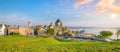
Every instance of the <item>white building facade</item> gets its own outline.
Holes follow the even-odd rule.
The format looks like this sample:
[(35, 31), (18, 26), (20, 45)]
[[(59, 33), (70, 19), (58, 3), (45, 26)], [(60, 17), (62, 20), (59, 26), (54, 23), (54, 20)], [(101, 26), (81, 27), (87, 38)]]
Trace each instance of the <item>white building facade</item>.
[(3, 23), (0, 27), (0, 36), (8, 35), (7, 34), (7, 30), (4, 24)]

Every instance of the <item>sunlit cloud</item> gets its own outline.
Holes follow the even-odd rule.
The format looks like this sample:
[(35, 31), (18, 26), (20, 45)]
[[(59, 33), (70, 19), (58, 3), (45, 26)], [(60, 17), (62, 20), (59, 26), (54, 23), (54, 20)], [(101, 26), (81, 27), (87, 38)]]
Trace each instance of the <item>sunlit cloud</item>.
[[(98, 13), (106, 13), (107, 12), (113, 14), (113, 13), (116, 14), (120, 14), (120, 5), (118, 1), (120, 0), (99, 0), (99, 1), (95, 6), (96, 10), (94, 10)], [(75, 0), (74, 4), (74, 8), (78, 8), (80, 6), (84, 4), (87, 4), (92, 2), (96, 0)]]
[(115, 0), (99, 0), (101, 1), (97, 3), (95, 7), (98, 8), (95, 10), (99, 13), (108, 12), (116, 14), (120, 14), (120, 7), (115, 5)]
[(77, 8), (81, 5), (89, 3), (93, 1), (94, 0), (75, 0), (74, 4), (74, 8)]

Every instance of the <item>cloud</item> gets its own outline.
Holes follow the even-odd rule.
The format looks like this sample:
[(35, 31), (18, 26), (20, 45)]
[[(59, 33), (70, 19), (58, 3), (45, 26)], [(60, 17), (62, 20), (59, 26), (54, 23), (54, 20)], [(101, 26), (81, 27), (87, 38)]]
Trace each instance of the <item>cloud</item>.
[(113, 3), (117, 6), (120, 6), (120, 0), (115, 0), (115, 3)]
[(74, 4), (74, 8), (77, 8), (81, 5), (89, 3), (93, 1), (94, 0), (75, 0)]
[(1, 14), (0, 17), (1, 19), (0, 20), (1, 24), (13, 24), (11, 25), (18, 24), (26, 24), (24, 23), (28, 21), (27, 20), (26, 16), (15, 14)]
[(115, 5), (115, 1), (117, 0), (99, 0), (101, 1), (97, 3), (95, 7), (96, 7), (96, 12), (100, 13), (107, 12), (119, 14), (120, 12), (120, 7)]
[[(95, 6), (96, 9), (94, 10), (98, 13), (102, 13), (107, 12), (116, 14), (120, 14), (120, 1), (119, 3), (120, 0), (99, 0), (99, 1)], [(81, 5), (90, 3), (96, 0), (75, 0), (74, 4), (74, 8), (77, 8)]]

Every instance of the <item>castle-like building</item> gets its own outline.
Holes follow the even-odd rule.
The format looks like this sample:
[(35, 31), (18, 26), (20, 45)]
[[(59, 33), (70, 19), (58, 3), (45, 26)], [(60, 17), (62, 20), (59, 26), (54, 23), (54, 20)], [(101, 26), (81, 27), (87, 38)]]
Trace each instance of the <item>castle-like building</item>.
[(49, 26), (49, 28), (54, 29), (54, 26), (52, 22), (51, 22)]
[(62, 23), (58, 18), (56, 22), (55, 21), (55, 26), (59, 28), (62, 28)]
[[(13, 33), (19, 33), (19, 35), (30, 36), (34, 36), (34, 33), (35, 31), (33, 27), (31, 22), (30, 21), (26, 24), (28, 25), (25, 27), (18, 25), (18, 27), (12, 27), (6, 28), (5, 25), (0, 26), (0, 35), (11, 35)], [(58, 18), (55, 23), (55, 25), (51, 22), (49, 26), (47, 27), (48, 26), (42, 27), (41, 28), (41, 29), (39, 33), (39, 34), (43, 34), (42, 35), (46, 33), (44, 32), (48, 29), (55, 29), (55, 32), (59, 34), (60, 34), (63, 32), (61, 31), (62, 27), (62, 20), (61, 22)], [(6, 32), (6, 30), (7, 30), (7, 31)]]

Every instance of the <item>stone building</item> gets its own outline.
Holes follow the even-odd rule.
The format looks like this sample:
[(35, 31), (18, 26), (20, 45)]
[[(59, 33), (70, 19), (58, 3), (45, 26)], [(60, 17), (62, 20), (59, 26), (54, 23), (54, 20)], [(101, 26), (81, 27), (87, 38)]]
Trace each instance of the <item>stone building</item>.
[(19, 33), (19, 35), (28, 36), (34, 36), (34, 29), (32, 28), (27, 28), (22, 27), (18, 28), (8, 28), (8, 33), (10, 36), (10, 33), (15, 32), (15, 33)]
[(3, 35), (7, 35), (7, 30), (4, 24), (3, 23), (0, 27), (0, 36)]
[(20, 26), (17, 28), (8, 28), (8, 34), (10, 35), (11, 32), (15, 32), (20, 34), (18, 35), (29, 36), (34, 36), (34, 28), (32, 28), (32, 25), (30, 21), (29, 20), (28, 25), (27, 27), (20, 27)]
[(8, 34), (9, 36), (12, 32), (19, 33), (19, 28), (8, 28)]
[(27, 36), (34, 36), (34, 29), (32, 28), (19, 28), (19, 31), (20, 35)]
[(41, 28), (41, 29), (38, 33), (39, 38), (41, 36), (46, 36), (46, 32), (45, 34), (46, 30), (43, 28)]

